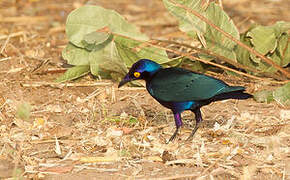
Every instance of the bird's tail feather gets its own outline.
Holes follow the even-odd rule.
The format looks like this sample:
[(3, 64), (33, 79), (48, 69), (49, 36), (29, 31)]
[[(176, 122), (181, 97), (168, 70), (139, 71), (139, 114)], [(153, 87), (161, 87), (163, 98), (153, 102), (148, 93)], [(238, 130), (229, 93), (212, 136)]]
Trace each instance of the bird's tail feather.
[(214, 101), (218, 101), (228, 99), (246, 99), (254, 97), (250, 94), (243, 92), (245, 90), (238, 90), (240, 91), (236, 91), (224, 93), (217, 95), (212, 98), (211, 97), (212, 102)]

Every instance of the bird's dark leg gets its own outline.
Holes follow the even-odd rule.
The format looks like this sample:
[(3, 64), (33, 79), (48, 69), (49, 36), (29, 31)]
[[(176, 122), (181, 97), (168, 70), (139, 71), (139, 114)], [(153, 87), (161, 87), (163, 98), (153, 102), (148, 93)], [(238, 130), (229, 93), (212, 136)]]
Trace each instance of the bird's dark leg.
[(167, 143), (169, 143), (169, 142), (174, 140), (176, 138), (176, 134), (177, 135), (179, 130), (182, 125), (181, 115), (180, 112), (173, 112), (175, 120), (176, 128), (175, 132), (174, 133), (168, 141)]
[(194, 135), (199, 127), (200, 122), (202, 122), (203, 118), (202, 120), (202, 116), (201, 113), (200, 108), (198, 108), (191, 111), (194, 112), (196, 121), (195, 127), (194, 128), (190, 135), (187, 139), (187, 140), (191, 140), (191, 139)]

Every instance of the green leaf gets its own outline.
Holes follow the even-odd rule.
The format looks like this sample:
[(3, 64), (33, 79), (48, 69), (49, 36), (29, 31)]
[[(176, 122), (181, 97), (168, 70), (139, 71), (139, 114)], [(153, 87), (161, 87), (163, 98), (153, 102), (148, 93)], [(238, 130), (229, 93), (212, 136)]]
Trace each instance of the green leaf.
[(273, 91), (264, 90), (259, 92), (256, 92), (254, 95), (254, 99), (258, 102), (266, 102), (268, 103), (274, 100), (281, 105), (285, 106), (289, 106), (290, 104), (290, 82), (280, 87)]
[[(274, 73), (278, 71), (276, 68), (261, 60), (259, 59), (261, 58), (256, 57), (255, 60), (255, 62), (258, 62), (257, 66), (255, 67), (259, 70), (263, 72)], [(270, 54), (267, 56), (266, 57), (272, 60), (274, 63), (279, 64), (281, 63), (281, 58), (277, 55), (276, 51), (272, 54)], [(251, 57), (252, 59), (252, 56)]]
[(183, 67), (187, 69), (189, 69), (194, 72), (205, 73), (208, 65), (205, 64), (201, 62), (197, 61), (193, 61), (185, 57), (181, 65), (181, 67)]
[(278, 88), (273, 92), (273, 96), (275, 100), (276, 101), (280, 104), (285, 106), (289, 106), (290, 104), (290, 82), (288, 83), (283, 86)]
[(57, 78), (56, 82), (63, 82), (76, 79), (85, 75), (89, 73), (90, 71), (90, 66), (86, 65), (79, 65), (74, 67), (73, 67), (67, 70), (61, 77)]
[(290, 30), (290, 22), (279, 21), (277, 22), (273, 25), (269, 27), (273, 27), (273, 28), (275, 32), (275, 36), (278, 38), (279, 37), (284, 33), (285, 33)]
[(112, 41), (113, 37), (113, 35), (109, 33), (103, 32), (93, 32), (84, 36), (84, 38), (82, 42), (83, 43), (85, 48), (90, 51), (94, 50), (98, 50), (103, 48)]
[(289, 35), (285, 33), (286, 34), (282, 34), (278, 42), (278, 46), (277, 48), (279, 55), (280, 56), (282, 60), (281, 61), (281, 66), (286, 67), (290, 62), (290, 37)]
[(137, 47), (142, 43), (129, 39), (128, 39), (121, 37), (117, 36), (116, 38), (115, 36), (115, 41), (116, 47), (118, 51), (119, 55), (126, 65), (128, 67), (129, 67), (139, 59), (141, 59), (140, 58), (137, 53)]
[[(175, 16), (179, 21), (179, 29), (184, 32), (185, 32), (190, 36), (195, 39), (197, 33), (201, 35), (205, 33), (206, 27), (206, 23), (201, 20), (190, 12), (189, 12), (184, 9), (179, 7), (172, 3), (167, 0), (163, 0), (163, 2), (165, 6), (173, 16)], [(191, 9), (203, 15), (204, 15), (204, 10), (202, 7), (202, 0), (175, 0), (177, 3), (182, 4)]]
[(66, 61), (67, 59), (67, 63), (73, 65), (89, 65), (90, 63), (88, 58), (90, 53), (90, 52), (85, 49), (75, 46), (71, 43), (70, 42), (62, 52), (62, 56)]
[(71, 12), (68, 16), (66, 23), (66, 33), (70, 42), (79, 47), (86, 48), (82, 42), (86, 36), (90, 33), (95, 32), (103, 28), (108, 28), (111, 32), (119, 34), (140, 40), (148, 40), (147, 36), (139, 32), (136, 26), (127, 22), (122, 16), (115, 11), (102, 8), (103, 7), (89, 5), (85, 5)]
[[(250, 59), (250, 55), (249, 51), (244, 48), (240, 46), (236, 46), (234, 50), (236, 54), (237, 57), (237, 61), (241, 64), (245, 65), (249, 67), (256, 68), (257, 64), (253, 61)], [(245, 34), (241, 34), (240, 39), (240, 41), (250, 47), (251, 47), (250, 39), (248, 37), (247, 38)]]
[(130, 117), (129, 122), (131, 125), (137, 124), (138, 123), (138, 119), (134, 117)]
[[(67, 18), (66, 31), (70, 42), (63, 51), (63, 58), (67, 60), (69, 64), (76, 65), (87, 65), (84, 69), (80, 67), (74, 67), (73, 70), (70, 70), (56, 81), (61, 82), (77, 78), (89, 72), (90, 72), (94, 75), (98, 75), (103, 74), (107, 76), (110, 74), (116, 76), (116, 74), (124, 74), (128, 71), (126, 65), (131, 64), (139, 59), (139, 57), (150, 57), (142, 48), (138, 51), (140, 54), (135, 56), (130, 62), (125, 62), (120, 60), (120, 57), (124, 57), (129, 52), (128, 50), (122, 51), (122, 47), (126, 47), (129, 41), (129, 44), (136, 44), (135, 49), (140, 44), (137, 40), (133, 43), (124, 37), (117, 49), (115, 42), (113, 38), (115, 34), (117, 39), (122, 36), (126, 36), (133, 39), (142, 40), (148, 40), (147, 36), (139, 32), (139, 31), (134, 25), (130, 24), (120, 15), (114, 11), (105, 9), (98, 6), (84, 6), (71, 12)], [(158, 50), (156, 48), (149, 51), (152, 53), (151, 57), (155, 55), (154, 53), (162, 53), (163, 59), (167, 56), (166, 52)], [(132, 51), (132, 57), (135, 52)], [(80, 72), (76, 71), (80, 70)]]
[(104, 53), (104, 49), (103, 49), (96, 51), (91, 51), (93, 52), (89, 53), (88, 59), (90, 63), (90, 71), (93, 75), (97, 76), (99, 72), (99, 67), (101, 62), (102, 63)]
[(252, 43), (255, 50), (264, 55), (268, 54), (266, 53), (270, 53), (274, 52), (274, 51), (277, 46), (277, 41), (274, 28), (269, 26), (257, 26), (247, 33), (247, 36), (251, 38), (251, 43)]
[(101, 44), (107, 40), (110, 36), (111, 35), (110, 33), (102, 32), (92, 32), (90, 33), (85, 35), (83, 40), (88, 44), (92, 44), (96, 45)]
[(254, 93), (253, 97), (255, 101), (256, 100), (257, 102), (261, 102), (264, 103), (264, 102), (268, 103), (272, 101), (273, 101), (273, 95), (272, 91), (264, 90), (262, 91), (261, 91)]
[(172, 58), (171, 61), (167, 62), (169, 63), (164, 63), (163, 66), (166, 67), (177, 67), (181, 65), (182, 63), (186, 58), (187, 57), (175, 57), (177, 58)]
[(123, 75), (124, 74), (128, 71), (124, 62), (120, 60), (117, 48), (116, 49), (116, 44), (113, 42), (111, 42), (104, 48), (97, 51), (92, 51), (89, 56), (90, 65), (91, 69), (91, 73), (94, 75), (98, 75), (100, 70), (110, 72), (118, 73)]
[[(236, 44), (236, 43), (226, 37), (218, 31), (207, 24), (206, 29), (206, 33), (205, 31), (204, 37), (206, 41), (206, 45), (207, 45), (206, 49), (210, 50), (217, 54), (222, 55), (230, 59), (235, 60), (236, 60), (236, 56), (233, 50)], [(212, 2), (209, 6), (206, 11), (206, 15), (207, 19), (208, 19), (217, 26), (226, 32), (232, 35), (234, 38), (239, 40), (239, 33), (236, 27), (233, 22), (225, 12), (219, 6)], [(203, 56), (207, 58), (209, 57), (207, 56)], [(209, 59), (213, 59), (213, 56), (212, 58)]]

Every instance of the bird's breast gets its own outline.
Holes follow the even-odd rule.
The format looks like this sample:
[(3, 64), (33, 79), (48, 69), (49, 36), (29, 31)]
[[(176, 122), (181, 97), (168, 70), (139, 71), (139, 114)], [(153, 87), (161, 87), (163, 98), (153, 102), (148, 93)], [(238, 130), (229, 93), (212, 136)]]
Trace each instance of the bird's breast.
[(175, 112), (180, 112), (180, 113), (186, 110), (192, 109), (193, 107), (194, 105), (195, 107), (196, 102), (192, 101), (182, 102), (167, 102), (161, 101), (157, 99), (156, 99), (159, 103)]

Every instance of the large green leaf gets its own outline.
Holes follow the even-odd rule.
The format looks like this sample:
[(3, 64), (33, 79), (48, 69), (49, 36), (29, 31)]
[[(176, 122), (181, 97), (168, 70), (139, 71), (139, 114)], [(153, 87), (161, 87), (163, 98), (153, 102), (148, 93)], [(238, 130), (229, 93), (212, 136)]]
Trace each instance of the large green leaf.
[(278, 88), (273, 92), (273, 96), (275, 100), (276, 101), (280, 104), (282, 105), (289, 106), (290, 104), (290, 82), (288, 83), (283, 86)]
[(255, 50), (264, 55), (268, 54), (266, 53), (271, 53), (274, 51), (277, 46), (277, 41), (274, 28), (269, 26), (257, 26), (247, 33), (247, 36), (251, 38), (251, 42), (253, 45)]
[(116, 47), (118, 51), (119, 55), (126, 65), (128, 67), (129, 67), (139, 59), (139, 57), (137, 53), (137, 49), (134, 48), (138, 47), (141, 43), (130, 39), (128, 39), (121, 37), (115, 37), (115, 39), (114, 41), (116, 45)]
[(67, 59), (67, 63), (73, 65), (90, 65), (88, 57), (90, 53), (90, 51), (85, 50), (87, 49), (80, 48), (76, 46), (69, 42), (65, 49), (64, 48), (62, 52), (62, 56), (66, 61)]
[(56, 82), (63, 82), (76, 79), (85, 75), (89, 73), (90, 69), (91, 68), (87, 65), (79, 65), (74, 67), (73, 67), (67, 70), (64, 74), (64, 75), (61, 76), (57, 78)]
[[(200, 34), (201, 35), (205, 32), (206, 26), (205, 22), (204, 22), (190, 12), (184, 9), (179, 7), (167, 0), (163, 0), (163, 2), (165, 6), (169, 11), (169, 12), (177, 18), (178, 18), (179, 22), (179, 27), (181, 31), (185, 32), (190, 36), (194, 38), (196, 37), (196, 33)], [(201, 14), (204, 14), (204, 10), (202, 7), (202, 0), (175, 0), (177, 3), (182, 4), (191, 9)]]
[(273, 92), (271, 91), (265, 90), (264, 90), (254, 93), (254, 100), (256, 100), (257, 102), (266, 103), (264, 102), (268, 103), (272, 101), (273, 101)]
[(103, 28), (108, 28), (111, 32), (119, 34), (141, 40), (149, 40), (144, 34), (140, 33), (135, 25), (129, 23), (120, 15), (116, 12), (112, 10), (108, 10), (103, 8), (99, 6), (86, 5), (75, 10), (71, 12), (68, 16), (66, 23), (66, 33), (70, 42), (79, 47), (85, 48), (85, 46), (82, 42), (88, 34), (94, 32)]
[(281, 105), (286, 106), (290, 106), (290, 83), (288, 83), (280, 87), (273, 91), (263, 90), (255, 93), (254, 95), (254, 99), (258, 102), (266, 102), (268, 103), (274, 100)]
[[(262, 72), (273, 73), (274, 73), (278, 71), (276, 68), (263, 61), (259, 58), (258, 57), (250, 56), (250, 59), (254, 62), (256, 63), (256, 67), (254, 67)], [(280, 64), (281, 60), (281, 58), (277, 55), (276, 51), (272, 54), (270, 54), (266, 56), (267, 58), (271, 59), (274, 63), (279, 64)]]
[(96, 51), (92, 51), (92, 52), (89, 57), (89, 59), (91, 67), (91, 73), (94, 75), (98, 75), (100, 69), (105, 70), (109, 72), (117, 72), (121, 74), (125, 74), (127, 71), (125, 63), (119, 58), (118, 52), (116, 46), (114, 42), (111, 42), (104, 48), (100, 50)]
[(285, 33), (286, 34), (282, 34), (278, 42), (278, 46), (277, 48), (279, 55), (281, 58), (281, 66), (285, 67), (286, 66), (290, 63), (290, 37), (289, 35)]
[[(290, 56), (288, 48), (289, 41), (288, 40), (289, 35), (286, 32), (289, 27), (289, 23), (282, 22), (278, 22), (271, 26), (256, 26), (248, 31), (245, 35), (250, 39), (251, 43), (250, 45), (256, 50), (270, 59), (276, 64), (284, 67), (288, 65), (290, 60), (289, 56)], [(254, 54), (250, 54), (250, 60), (256, 64), (256, 68), (263, 72), (273, 73), (277, 72), (277, 69), (261, 60), (260, 58), (255, 56)]]
[(273, 25), (272, 24), (271, 28), (272, 26), (275, 31), (275, 34), (277, 38), (279, 37), (284, 33), (290, 30), (290, 22), (279, 21), (277, 22)]
[[(236, 60), (236, 56), (233, 50), (236, 44), (236, 43), (226, 37), (218, 31), (207, 24), (206, 29), (204, 36), (207, 46), (206, 48), (212, 51), (217, 54), (222, 55), (230, 59), (235, 60)], [(239, 33), (236, 27), (233, 22), (223, 10), (216, 4), (212, 2), (209, 6), (206, 11), (206, 16), (210, 21), (223, 30), (231, 35), (236, 39), (239, 39)]]
[[(235, 49), (234, 48), (237, 57), (237, 61), (240, 63), (249, 67), (255, 68), (258, 65), (255, 62), (250, 59), (250, 55), (249, 51), (244, 48), (240, 46), (236, 46)], [(245, 34), (241, 34), (240, 41), (248, 46), (250, 46), (251, 45), (250, 40)]]
[[(63, 51), (62, 54), (63, 54), (63, 58), (68, 61), (68, 64), (75, 65), (88, 65), (91, 73), (94, 75), (98, 75), (99, 70), (101, 65), (102, 68), (106, 65), (107, 65), (109, 66), (105, 69), (113, 71), (120, 70), (120, 73), (125, 73), (124, 67), (126, 67), (122, 61), (121, 62), (116, 48), (114, 42), (110, 42), (104, 46), (101, 44), (97, 45), (99, 46), (103, 46), (103, 48), (100, 48), (96, 50), (90, 51), (89, 51), (84, 48), (80, 48), (70, 43), (67, 46)], [(108, 64), (114, 64), (119, 65), (119, 68), (116, 68), (116, 66), (108, 65)]]
[(112, 41), (113, 37), (114, 36), (110, 33), (102, 32), (91, 32), (93, 33), (86, 34), (82, 42), (84, 45), (85, 49), (89, 50), (89, 51), (102, 49), (103, 48)]
[[(114, 11), (105, 9), (98, 6), (84, 6), (71, 12), (67, 18), (66, 31), (70, 42), (63, 51), (63, 58), (67, 60), (69, 64), (76, 65), (86, 65), (89, 67), (89, 71), (94, 75), (99, 75), (100, 72), (107, 74), (111, 72), (119, 74), (125, 74), (127, 71), (126, 65), (131, 64), (141, 58), (149, 57), (149, 51), (146, 55), (141, 49), (139, 52), (131, 52), (136, 54), (135, 58), (131, 60), (131, 63), (126, 62), (123, 58), (128, 51), (126, 45), (129, 44), (135, 44), (134, 49), (140, 44), (139, 40), (148, 40), (147, 36), (139, 32), (135, 26), (126, 22), (124, 18)], [(63, 81), (73, 79), (82, 75), (83, 68), (77, 66), (73, 70), (69, 71), (57, 81)], [(114, 38), (118, 39), (118, 35), (130, 37), (128, 38), (123, 38), (119, 43), (118, 50), (116, 46), (115, 41), (113, 41), (114, 33), (117, 34)], [(163, 56), (161, 60), (168, 57), (164, 50), (158, 50)], [(132, 39), (137, 39), (138, 41), (130, 40)], [(80, 70), (79, 74), (76, 73)], [(123, 47), (126, 47), (124, 51)], [(132, 58), (133, 54), (131, 54)]]

